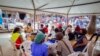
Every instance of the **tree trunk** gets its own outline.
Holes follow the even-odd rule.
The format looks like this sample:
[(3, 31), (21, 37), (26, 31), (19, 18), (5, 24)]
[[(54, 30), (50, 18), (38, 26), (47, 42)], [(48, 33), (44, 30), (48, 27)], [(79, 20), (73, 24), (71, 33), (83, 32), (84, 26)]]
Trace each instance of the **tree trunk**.
[(90, 18), (90, 22), (88, 28), (88, 34), (93, 34), (95, 32), (96, 28), (96, 15), (92, 15), (91, 20)]

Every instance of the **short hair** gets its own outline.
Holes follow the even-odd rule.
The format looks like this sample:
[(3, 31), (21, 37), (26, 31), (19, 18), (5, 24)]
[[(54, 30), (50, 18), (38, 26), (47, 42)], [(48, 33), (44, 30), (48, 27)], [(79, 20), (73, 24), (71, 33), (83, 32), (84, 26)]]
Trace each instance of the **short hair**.
[(31, 26), (31, 23), (28, 23), (28, 26)]
[(42, 27), (45, 25), (41, 24), (41, 28)]
[(63, 35), (64, 36), (62, 32), (58, 32), (57, 34), (56, 32), (56, 39), (59, 40), (63, 39)]
[(48, 25), (45, 26), (48, 27)]
[(31, 33), (31, 35), (37, 35), (37, 33)]
[(72, 28), (72, 25), (71, 25), (66, 26)]
[(59, 30), (58, 28), (55, 28), (55, 31), (56, 33), (60, 31)]

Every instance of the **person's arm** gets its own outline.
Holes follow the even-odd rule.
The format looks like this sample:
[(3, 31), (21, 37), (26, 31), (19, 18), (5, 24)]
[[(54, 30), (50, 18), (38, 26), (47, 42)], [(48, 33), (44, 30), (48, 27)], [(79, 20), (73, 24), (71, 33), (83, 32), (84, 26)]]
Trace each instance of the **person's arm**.
[(83, 38), (83, 43), (76, 45), (79, 46), (87, 45), (88, 41), (86, 38)]
[(82, 41), (84, 42), (80, 44), (77, 44), (77, 43), (72, 47), (74, 48), (85, 45), (87, 45), (88, 41), (86, 37), (84, 37)]
[(33, 32), (33, 28), (31, 26), (30, 28), (30, 32)]
[(20, 38), (22, 42), (24, 41), (22, 37), (22, 35), (20, 35)]
[(31, 55), (33, 55), (33, 44), (31, 44)]

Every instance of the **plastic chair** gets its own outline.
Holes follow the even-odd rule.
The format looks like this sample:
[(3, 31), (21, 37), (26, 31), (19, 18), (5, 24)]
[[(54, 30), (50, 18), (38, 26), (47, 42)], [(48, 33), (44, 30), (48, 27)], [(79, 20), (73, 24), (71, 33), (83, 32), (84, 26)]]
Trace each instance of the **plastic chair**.
[(100, 42), (100, 41), (97, 41), (93, 47), (92, 54), (92, 56), (100, 56), (100, 44), (99, 46)]
[(88, 56), (92, 56), (93, 50), (95, 43), (91, 41), (90, 42), (87, 48)]
[(67, 56), (82, 56), (80, 55), (87, 56), (92, 56), (92, 54), (93, 46), (92, 48), (93, 42), (91, 41), (89, 41), (85, 48), (84, 48), (82, 52), (75, 52)]

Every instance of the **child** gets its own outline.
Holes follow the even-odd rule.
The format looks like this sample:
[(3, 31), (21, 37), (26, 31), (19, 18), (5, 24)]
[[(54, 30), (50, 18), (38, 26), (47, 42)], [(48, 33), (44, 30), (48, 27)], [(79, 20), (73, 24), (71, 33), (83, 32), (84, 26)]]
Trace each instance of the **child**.
[(28, 34), (26, 37), (26, 41), (23, 42), (21, 46), (21, 50), (23, 54), (23, 56), (31, 56), (31, 48), (32, 40), (33, 42), (36, 35), (36, 33), (31, 33), (33, 34)]

